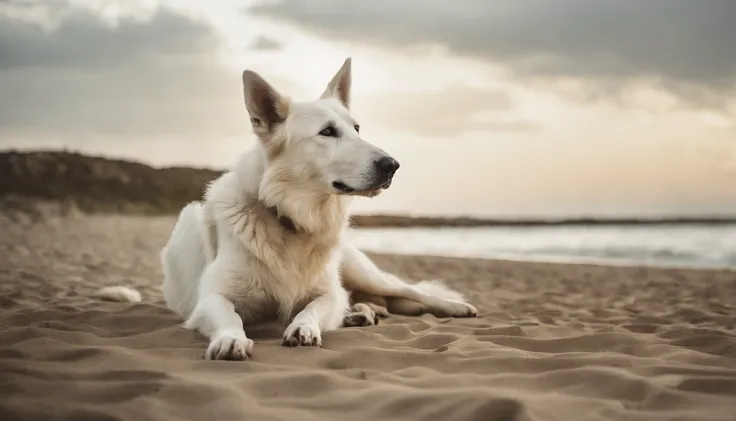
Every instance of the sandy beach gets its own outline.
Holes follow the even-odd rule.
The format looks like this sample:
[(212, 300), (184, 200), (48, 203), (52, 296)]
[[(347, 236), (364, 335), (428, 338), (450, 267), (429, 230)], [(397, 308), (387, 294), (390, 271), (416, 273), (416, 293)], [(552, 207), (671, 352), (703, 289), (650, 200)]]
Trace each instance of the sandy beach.
[[(256, 341), (253, 359), (247, 362), (203, 361), (206, 339), (179, 326), (180, 321), (164, 307), (159, 289), (161, 274), (157, 256), (174, 223), (173, 217), (77, 216), (21, 222), (0, 216), (0, 420), (285, 420), (485, 420), (734, 420), (736, 416), (736, 273), (727, 271), (607, 267), (371, 254), (380, 266), (410, 279), (441, 278), (466, 293), (481, 313), (476, 319), (438, 319), (430, 315), (414, 318), (393, 316), (372, 327), (343, 329), (324, 334), (323, 349), (280, 347), (281, 325), (248, 326), (247, 334)], [(142, 292), (141, 304), (103, 302), (92, 296), (100, 287), (125, 284)]]

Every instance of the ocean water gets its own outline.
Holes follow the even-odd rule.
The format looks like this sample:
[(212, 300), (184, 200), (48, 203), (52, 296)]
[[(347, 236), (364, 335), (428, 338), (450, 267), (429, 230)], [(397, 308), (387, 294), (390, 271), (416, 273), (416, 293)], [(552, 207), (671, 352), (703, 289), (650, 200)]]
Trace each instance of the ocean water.
[(736, 224), (725, 224), (711, 225), (703, 224), (679, 225), (643, 225), (500, 227), (462, 228), (366, 228), (356, 229), (350, 234), (354, 243), (361, 249), (379, 252), (449, 256), (491, 258), (556, 262), (580, 262), (610, 264), (705, 268), (736, 268)]

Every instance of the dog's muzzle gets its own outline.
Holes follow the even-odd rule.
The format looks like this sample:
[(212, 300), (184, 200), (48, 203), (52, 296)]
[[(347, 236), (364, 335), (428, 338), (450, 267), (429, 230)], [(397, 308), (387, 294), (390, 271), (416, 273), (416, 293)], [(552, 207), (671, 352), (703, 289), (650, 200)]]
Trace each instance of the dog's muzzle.
[(332, 185), (335, 189), (344, 194), (364, 196), (372, 197), (378, 195), (381, 191), (390, 187), (394, 175), (400, 165), (396, 160), (389, 156), (384, 156), (379, 159), (374, 161), (374, 174), (373, 181), (369, 187), (360, 189), (356, 189), (340, 181), (333, 182)]
[(389, 156), (384, 156), (374, 162), (375, 170), (375, 180), (371, 188), (372, 190), (386, 189), (390, 186), (394, 175), (400, 166), (400, 164), (396, 160)]
[(400, 166), (399, 162), (389, 156), (385, 156), (373, 162), (380, 177), (389, 180), (391, 179)]

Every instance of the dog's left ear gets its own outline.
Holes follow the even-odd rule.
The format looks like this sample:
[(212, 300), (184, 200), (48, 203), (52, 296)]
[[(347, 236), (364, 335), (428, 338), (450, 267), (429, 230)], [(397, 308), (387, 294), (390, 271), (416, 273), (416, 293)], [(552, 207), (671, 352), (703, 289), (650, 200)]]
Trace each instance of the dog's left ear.
[(242, 75), (245, 105), (250, 117), (251, 122), (254, 129), (258, 133), (271, 131), (273, 127), (283, 122), (287, 117), (290, 108), (290, 104), (289, 100), (281, 95), (267, 82), (258, 74), (251, 70), (245, 70)]
[(349, 56), (329, 83), (321, 98), (326, 98), (333, 97), (338, 99), (342, 103), (345, 108), (350, 109), (351, 73), (351, 59)]

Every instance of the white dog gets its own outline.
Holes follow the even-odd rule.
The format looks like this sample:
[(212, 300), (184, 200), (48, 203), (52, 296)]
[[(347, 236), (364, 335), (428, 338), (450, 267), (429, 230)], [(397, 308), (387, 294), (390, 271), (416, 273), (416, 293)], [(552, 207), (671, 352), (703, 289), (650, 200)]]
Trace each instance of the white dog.
[(400, 164), (384, 151), (360, 138), (358, 124), (349, 111), (351, 76), (351, 62), (348, 58), (329, 84), (319, 100), (307, 102), (294, 102), (280, 94), (258, 74), (247, 69), (242, 75), (245, 103), (258, 144), (238, 161), (233, 170), (224, 174), (208, 187), (203, 201), (190, 203), (181, 212), (172, 234), (161, 255), (164, 273), (163, 292), (168, 306), (186, 320), (183, 326), (200, 332), (211, 340), (204, 358), (242, 360), (251, 356), (253, 344), (244, 331), (243, 324), (279, 317), (287, 326), (283, 336), (283, 345), (322, 346), (321, 333), (354, 322), (349, 316), (350, 298), (348, 290), (369, 304), (356, 308), (360, 312), (370, 307), (385, 314), (389, 311), (411, 315), (426, 312), (453, 317), (474, 317), (478, 310), (463, 301), (462, 295), (437, 282), (410, 284), (380, 270), (361, 252), (347, 243), (344, 235), (349, 223), (349, 203), (353, 196), (375, 196), (388, 187)]

